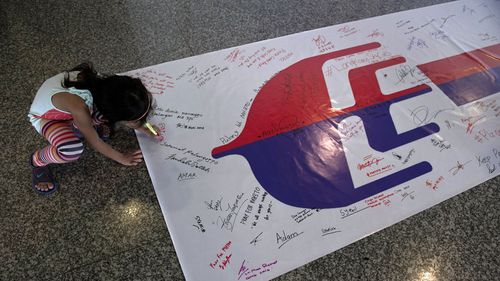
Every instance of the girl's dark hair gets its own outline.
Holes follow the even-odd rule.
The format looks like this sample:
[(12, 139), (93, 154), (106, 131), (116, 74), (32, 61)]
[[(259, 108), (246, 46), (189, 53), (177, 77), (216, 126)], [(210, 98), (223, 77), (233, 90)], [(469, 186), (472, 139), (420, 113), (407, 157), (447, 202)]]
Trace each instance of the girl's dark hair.
[[(85, 62), (66, 72), (62, 85), (64, 88), (74, 87), (78, 89), (86, 89), (90, 91), (92, 95), (96, 109), (107, 119), (109, 123), (113, 124), (119, 121), (131, 121), (136, 120), (145, 114), (150, 106), (148, 92), (140, 79), (128, 76), (114, 75), (103, 75), (96, 72), (91, 63)], [(70, 80), (69, 72), (78, 71), (77, 80)], [(145, 122), (145, 116), (137, 121)]]

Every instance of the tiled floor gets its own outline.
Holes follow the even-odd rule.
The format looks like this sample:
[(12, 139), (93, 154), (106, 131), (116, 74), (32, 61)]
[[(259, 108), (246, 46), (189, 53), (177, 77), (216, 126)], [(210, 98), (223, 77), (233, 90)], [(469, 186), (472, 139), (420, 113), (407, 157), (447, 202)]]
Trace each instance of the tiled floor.
[[(38, 196), (30, 188), (31, 175), (27, 163), (28, 154), (45, 144), (27, 121), (26, 115), (37, 88), (45, 79), (84, 60), (91, 60), (103, 72), (121, 72), (220, 49), (358, 19), (444, 2), (440, 0), (403, 1), (391, 0), (355, 0), (350, 1), (294, 0), (155, 1), (141, 0), (75, 1), (16, 1), (2, 0), (0, 4), (0, 79), (1, 111), (0, 128), (2, 133), (0, 154), (2, 186), (0, 190), (0, 280), (183, 280), (182, 274), (145, 166), (130, 168), (118, 165), (89, 149), (78, 163), (59, 166), (53, 169), (62, 186), (58, 193), (48, 198)], [(282, 276), (277, 280), (493, 280), (500, 275), (500, 256), (499, 176), (443, 203), (327, 256)], [(123, 149), (137, 146), (134, 136), (122, 131), (112, 143)]]

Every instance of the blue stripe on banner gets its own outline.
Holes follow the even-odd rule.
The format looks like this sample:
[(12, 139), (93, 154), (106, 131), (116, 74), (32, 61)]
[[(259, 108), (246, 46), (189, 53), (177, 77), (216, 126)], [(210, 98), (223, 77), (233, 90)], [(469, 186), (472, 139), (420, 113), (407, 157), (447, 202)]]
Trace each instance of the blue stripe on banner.
[(493, 94), (500, 92), (500, 67), (497, 67), (458, 79), (438, 85), (441, 90), (458, 106), (469, 103)]

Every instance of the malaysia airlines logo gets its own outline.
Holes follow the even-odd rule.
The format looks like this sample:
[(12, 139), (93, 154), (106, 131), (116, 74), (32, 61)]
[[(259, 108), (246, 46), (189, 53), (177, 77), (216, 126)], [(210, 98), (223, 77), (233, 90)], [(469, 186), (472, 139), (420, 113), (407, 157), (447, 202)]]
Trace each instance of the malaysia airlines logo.
[[(304, 59), (282, 70), (268, 81), (259, 91), (249, 111), (247, 121), (241, 134), (231, 142), (212, 150), (213, 157), (218, 158), (228, 155), (237, 154), (245, 157), (258, 181), (271, 195), (285, 204), (305, 208), (335, 208), (349, 205), (428, 173), (433, 169), (429, 162), (423, 161), (382, 176), (370, 182), (355, 186), (342, 143), (339, 126), (342, 120), (352, 116), (360, 117), (364, 125), (368, 145), (375, 151), (386, 152), (422, 139), (440, 131), (440, 127), (435, 123), (429, 123), (402, 133), (397, 132), (389, 110), (392, 104), (419, 96), (433, 94), (429, 85), (419, 84), (385, 96), (381, 90), (375, 71), (407, 62), (404, 57), (393, 57), (350, 69), (347, 75), (354, 104), (340, 109), (333, 105), (329, 94), (336, 85), (326, 85), (323, 67), (326, 61), (361, 54), (381, 47), (380, 43), (370, 43)], [(500, 44), (416, 66), (458, 106), (468, 103), (500, 91)]]

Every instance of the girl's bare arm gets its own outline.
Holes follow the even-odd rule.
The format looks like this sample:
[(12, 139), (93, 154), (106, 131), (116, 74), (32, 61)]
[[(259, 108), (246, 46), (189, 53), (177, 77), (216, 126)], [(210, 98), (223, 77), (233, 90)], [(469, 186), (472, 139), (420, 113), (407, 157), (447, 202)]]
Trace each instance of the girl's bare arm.
[(52, 98), (53, 103), (57, 108), (71, 113), (75, 125), (85, 138), (90, 146), (107, 157), (112, 159), (124, 165), (136, 165), (142, 161), (142, 154), (140, 150), (134, 152), (129, 154), (124, 154), (114, 149), (109, 145), (100, 139), (92, 124), (91, 116), (88, 108), (83, 99), (75, 95), (67, 93), (57, 93)]

